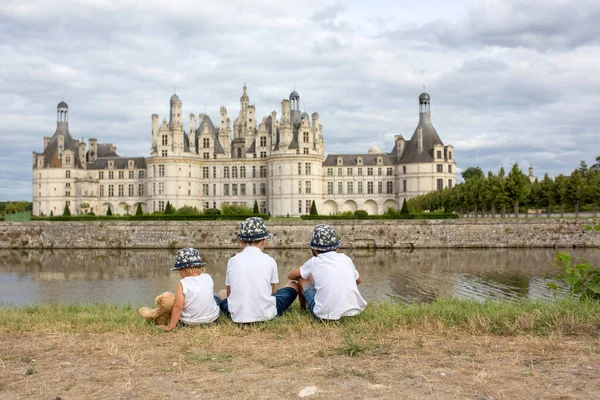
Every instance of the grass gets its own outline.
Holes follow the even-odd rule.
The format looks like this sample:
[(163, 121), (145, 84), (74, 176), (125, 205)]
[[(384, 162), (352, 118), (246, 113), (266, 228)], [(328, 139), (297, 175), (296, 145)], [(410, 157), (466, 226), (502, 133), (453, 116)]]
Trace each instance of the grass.
[[(407, 305), (389, 302), (370, 304), (365, 311), (358, 316), (327, 324), (317, 323), (294, 305), (291, 310), (282, 317), (267, 322), (244, 326), (236, 325), (224, 316), (220, 317), (218, 324), (199, 328), (217, 331), (219, 335), (232, 336), (240, 335), (246, 330), (273, 334), (276, 339), (282, 339), (301, 331), (335, 331), (343, 340), (344, 346), (339, 350), (349, 356), (369, 351), (369, 344), (397, 329), (417, 329), (439, 333), (446, 331), (454, 331), (477, 335), (490, 334), (505, 336), (523, 335), (546, 336), (553, 334), (570, 335), (595, 335), (600, 329), (600, 303), (592, 301), (579, 301), (571, 299), (561, 299), (551, 302), (538, 302), (526, 300), (497, 302), (487, 301), (482, 303), (472, 300), (442, 299), (432, 303)], [(151, 324), (143, 320), (132, 305), (96, 304), (45, 304), (0, 309), (0, 332), (72, 332), (79, 333), (120, 332), (142, 335), (153, 335), (162, 334)]]

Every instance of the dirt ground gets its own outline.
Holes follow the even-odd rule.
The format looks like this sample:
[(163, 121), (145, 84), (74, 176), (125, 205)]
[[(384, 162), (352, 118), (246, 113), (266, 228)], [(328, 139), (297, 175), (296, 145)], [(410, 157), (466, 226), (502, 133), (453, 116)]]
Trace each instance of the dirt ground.
[(80, 334), (71, 333), (17, 334), (0, 334), (0, 399), (188, 399), (199, 398), (268, 399), (297, 398), (304, 388), (315, 386), (317, 391), (306, 398), (317, 399), (596, 399), (600, 397), (600, 339), (587, 337), (527, 337), (469, 336), (459, 332), (442, 334), (403, 330), (380, 338), (341, 337), (336, 330), (314, 329), (296, 334), (281, 334), (253, 329), (236, 331), (224, 334), (213, 328), (183, 328), (171, 333), (141, 334), (120, 333)]

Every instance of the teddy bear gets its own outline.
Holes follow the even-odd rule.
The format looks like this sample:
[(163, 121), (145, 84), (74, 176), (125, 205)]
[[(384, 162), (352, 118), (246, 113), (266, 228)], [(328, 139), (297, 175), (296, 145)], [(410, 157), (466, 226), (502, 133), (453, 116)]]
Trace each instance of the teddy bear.
[(174, 306), (175, 302), (175, 295), (170, 292), (164, 292), (155, 298), (155, 302), (157, 307), (153, 309), (146, 307), (141, 307), (139, 310), (139, 314), (144, 318), (149, 321), (153, 321), (159, 325), (165, 325), (169, 324), (171, 318), (172, 310)]

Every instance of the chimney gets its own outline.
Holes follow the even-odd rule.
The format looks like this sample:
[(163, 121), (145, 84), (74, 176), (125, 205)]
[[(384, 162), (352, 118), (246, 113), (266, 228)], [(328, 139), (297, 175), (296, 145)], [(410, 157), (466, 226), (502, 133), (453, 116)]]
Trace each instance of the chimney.
[(417, 131), (418, 137), (418, 149), (419, 151), (423, 151), (423, 136), (422, 129), (420, 126)]
[(46, 149), (49, 144), (51, 140), (51, 138), (49, 137), (44, 137), (44, 150)]

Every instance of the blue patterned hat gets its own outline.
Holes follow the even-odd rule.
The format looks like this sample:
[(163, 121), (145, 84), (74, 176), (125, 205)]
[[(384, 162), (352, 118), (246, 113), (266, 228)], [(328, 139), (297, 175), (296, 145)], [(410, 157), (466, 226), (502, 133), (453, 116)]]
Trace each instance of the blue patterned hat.
[(259, 217), (250, 217), (243, 221), (240, 225), (240, 233), (236, 236), (240, 240), (246, 242), (260, 241), (261, 240), (270, 238), (272, 235), (268, 233), (263, 219)]
[(341, 241), (337, 239), (336, 233), (333, 227), (327, 224), (320, 224), (315, 226), (311, 242), (307, 243), (307, 246), (315, 250), (322, 251), (330, 251), (334, 250), (338, 248), (342, 245)]
[(185, 268), (202, 267), (206, 265), (202, 260), (197, 249), (193, 248), (183, 248), (178, 251), (175, 264), (171, 270), (177, 270)]

